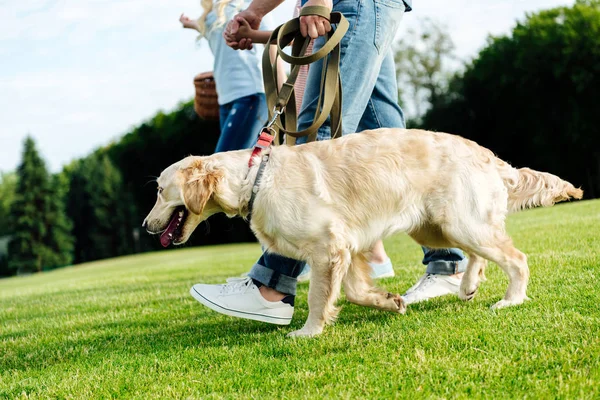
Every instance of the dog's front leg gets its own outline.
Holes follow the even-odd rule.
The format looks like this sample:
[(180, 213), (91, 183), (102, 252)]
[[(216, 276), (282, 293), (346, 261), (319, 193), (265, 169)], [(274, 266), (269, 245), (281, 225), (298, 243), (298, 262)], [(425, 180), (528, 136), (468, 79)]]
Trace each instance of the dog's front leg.
[(340, 293), (342, 281), (348, 269), (350, 257), (348, 253), (320, 263), (315, 260), (310, 262), (312, 275), (308, 294), (309, 316), (302, 329), (289, 333), (288, 336), (293, 337), (311, 337), (320, 334), (323, 330), (325, 324), (333, 322), (339, 310), (335, 305), (335, 303)]

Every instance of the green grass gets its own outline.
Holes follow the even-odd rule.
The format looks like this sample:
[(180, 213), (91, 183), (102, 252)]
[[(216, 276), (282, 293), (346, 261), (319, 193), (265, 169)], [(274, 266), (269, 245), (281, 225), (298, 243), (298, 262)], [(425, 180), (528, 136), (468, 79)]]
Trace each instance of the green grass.
[[(317, 338), (300, 340), (285, 338), (286, 333), (301, 327), (307, 315), (307, 285), (301, 285), (294, 319), (290, 327), (281, 327), (219, 315), (198, 304), (188, 293), (189, 287), (196, 282), (218, 282), (246, 271), (260, 253), (259, 245), (253, 244), (183, 249), (101, 261), (32, 276), (0, 280), (0, 398), (359, 398), (600, 398), (600, 201), (587, 201), (520, 213), (509, 218), (508, 228), (518, 248), (528, 254), (531, 272), (529, 295), (533, 300), (519, 307), (493, 311), (488, 308), (503, 295), (508, 281), (496, 265), (488, 266), (487, 277), (474, 301), (466, 303), (452, 296), (410, 306), (404, 317), (340, 302), (344, 306), (337, 322)], [(419, 247), (402, 234), (385, 242), (398, 276), (380, 283), (390, 291), (403, 293), (423, 272)]]

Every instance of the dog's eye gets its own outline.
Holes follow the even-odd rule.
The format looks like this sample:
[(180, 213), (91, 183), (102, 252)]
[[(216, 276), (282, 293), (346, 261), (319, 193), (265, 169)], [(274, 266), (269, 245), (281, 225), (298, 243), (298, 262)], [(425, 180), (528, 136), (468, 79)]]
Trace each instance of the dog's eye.
[(158, 194), (161, 194), (163, 190), (163, 188), (161, 187), (159, 187), (157, 188)]

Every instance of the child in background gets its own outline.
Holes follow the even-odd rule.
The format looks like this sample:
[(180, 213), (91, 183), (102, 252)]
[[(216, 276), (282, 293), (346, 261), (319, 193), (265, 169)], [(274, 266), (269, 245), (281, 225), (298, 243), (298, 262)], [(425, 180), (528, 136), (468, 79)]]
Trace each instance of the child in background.
[[(216, 147), (215, 152), (243, 149), (253, 146), (260, 130), (264, 125), (268, 117), (261, 68), (261, 61), (263, 46), (257, 46), (251, 50), (241, 51), (234, 50), (227, 46), (222, 36), (225, 25), (235, 15), (250, 4), (249, 0), (202, 0), (203, 14), (198, 20), (191, 19), (182, 14), (179, 20), (184, 28), (193, 29), (200, 33), (200, 38), (205, 38), (208, 42), (214, 57), (213, 70), (220, 109), (220, 137)], [(261, 29), (267, 30), (272, 29), (267, 20), (262, 20)]]

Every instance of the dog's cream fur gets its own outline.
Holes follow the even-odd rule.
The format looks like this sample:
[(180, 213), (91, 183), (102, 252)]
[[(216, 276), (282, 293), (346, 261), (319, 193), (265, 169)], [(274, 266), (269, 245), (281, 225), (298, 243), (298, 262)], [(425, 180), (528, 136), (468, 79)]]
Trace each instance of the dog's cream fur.
[[(343, 283), (348, 300), (357, 304), (403, 313), (405, 309), (401, 297), (373, 287), (366, 261), (367, 253), (376, 241), (397, 232), (406, 232), (419, 244), (434, 248), (459, 247), (469, 255), (469, 263), (460, 288), (459, 298), (471, 300), (479, 286), (487, 260), (495, 262), (504, 270), (510, 281), (505, 297), (495, 304), (495, 308), (521, 304), (525, 299), (529, 274), (526, 256), (514, 247), (505, 230), (505, 218), (508, 212), (535, 206), (549, 206), (559, 201), (582, 197), (581, 190), (553, 175), (524, 168), (517, 170), (495, 156), (491, 151), (459, 136), (418, 130), (382, 129), (345, 136), (343, 138), (291, 147), (281, 146), (272, 148), (254, 205), (250, 226), (267, 251), (310, 262), (312, 273), (309, 294), (309, 316), (303, 328), (291, 335), (310, 336), (318, 334), (337, 314), (335, 303)], [(189, 157), (167, 168), (157, 181), (164, 189), (146, 220), (150, 233), (164, 230), (175, 207), (185, 205), (189, 212), (177, 243), (184, 243), (199, 223), (215, 213), (223, 212), (231, 216), (248, 216), (248, 204), (260, 161), (257, 157), (252, 168), (248, 169), (249, 149), (199, 157)]]

